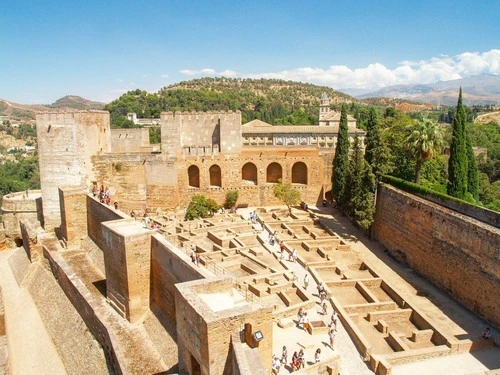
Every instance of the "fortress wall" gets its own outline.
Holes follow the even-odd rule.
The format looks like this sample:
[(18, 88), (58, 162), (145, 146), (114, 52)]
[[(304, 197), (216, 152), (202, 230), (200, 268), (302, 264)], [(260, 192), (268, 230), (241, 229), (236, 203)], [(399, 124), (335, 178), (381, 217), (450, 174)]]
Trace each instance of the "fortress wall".
[(141, 148), (149, 146), (149, 128), (133, 128), (131, 129), (110, 129), (111, 152), (116, 153), (122, 153), (141, 152)]
[[(43, 262), (36, 262), (30, 265), (30, 269), (23, 281), (23, 285), (28, 290), (36, 305), (40, 316), (48, 333), (54, 344), (68, 374), (88, 373), (99, 374), (107, 373), (108, 369), (105, 355), (102, 348), (89, 331), (86, 324), (92, 325), (89, 320), (83, 319), (80, 315), (85, 316), (84, 311), (92, 311), (86, 304), (84, 298), (76, 292), (72, 298), (66, 295), (48, 268), (43, 266)], [(58, 267), (53, 267), (55, 275), (61, 283), (72, 284), (65, 272), (57, 272)]]
[(39, 161), (44, 223), (47, 230), (59, 226), (61, 220), (60, 216), (58, 186), (83, 186), (90, 187), (91, 181), (95, 180), (93, 171), (92, 156), (102, 154), (110, 151), (111, 147), (109, 125), (109, 113), (101, 111), (80, 111), (64, 112), (39, 112), (36, 117)]
[(154, 234), (151, 238), (151, 294), (150, 301), (161, 309), (171, 322), (175, 323), (176, 319), (175, 290), (174, 284), (189, 281), (207, 278), (213, 275), (203, 267), (196, 267), (191, 261), (190, 257), (185, 253), (177, 248), (162, 236)]
[(102, 222), (123, 219), (129, 219), (129, 216), (122, 212), (113, 208), (113, 206), (109, 206), (102, 204), (94, 198), (87, 194), (87, 223), (88, 235), (100, 249), (105, 248), (105, 243), (102, 232), (101, 225)]
[(3, 224), (4, 224), (5, 232), (6, 237), (13, 238), (21, 238), (20, 221), (24, 219), (33, 220), (40, 220), (41, 218), (37, 209), (40, 207), (41, 203), (40, 191), (38, 190), (28, 191), (28, 198), (26, 198), (26, 192), (20, 192), (8, 194), (2, 198), (2, 203), (1, 207)]
[(459, 302), (492, 323), (496, 327), (500, 327), (500, 307), (496, 297), (500, 288), (500, 230), (454, 211), (397, 189), (383, 183), (378, 189), (376, 214), (374, 228), (375, 239), (382, 243), (396, 256), (405, 261), (415, 270), (443, 289)]
[(240, 152), (242, 143), (241, 130), (241, 112), (227, 112), (166, 112), (161, 114), (161, 134), (162, 152), (166, 153), (171, 156), (177, 156), (181, 155), (181, 147), (206, 147), (214, 145), (220, 145), (219, 152), (230, 154), (236, 154)]

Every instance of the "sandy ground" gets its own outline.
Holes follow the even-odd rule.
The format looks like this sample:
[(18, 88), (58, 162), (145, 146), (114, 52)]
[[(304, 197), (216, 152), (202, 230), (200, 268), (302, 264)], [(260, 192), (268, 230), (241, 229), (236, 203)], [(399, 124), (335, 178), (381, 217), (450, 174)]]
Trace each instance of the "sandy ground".
[(16, 249), (11, 249), (0, 252), (0, 284), (2, 288), (4, 305), (9, 356), (9, 365), (11, 374), (34, 375), (53, 375), (66, 374), (65, 369), (54, 345), (48, 335), (39, 315), (36, 307), (29, 293), (23, 288), (19, 287), (8, 263), (9, 256), (13, 254)]

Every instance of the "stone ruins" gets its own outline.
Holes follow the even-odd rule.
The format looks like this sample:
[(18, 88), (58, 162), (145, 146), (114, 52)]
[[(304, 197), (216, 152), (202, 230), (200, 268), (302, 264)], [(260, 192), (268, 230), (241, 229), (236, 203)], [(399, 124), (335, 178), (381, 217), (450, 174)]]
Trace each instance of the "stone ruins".
[[(432, 202), (383, 184), (378, 189), (374, 240), (368, 239), (330, 206), (331, 170), (339, 116), (329, 110), (328, 97), (322, 96), (319, 126), (272, 126), (257, 120), (242, 125), (240, 112), (161, 113), (161, 145), (149, 145), (148, 129), (110, 129), (108, 112), (96, 111), (54, 112), (37, 114), (41, 190), (10, 194), (2, 199), (3, 224), (0, 240), (0, 268), (0, 373), (42, 373), (46, 364), (52, 373), (187, 374), (270, 374), (274, 355), (281, 358), (283, 345), (289, 354), (279, 373), (292, 373), (291, 354), (302, 349), (306, 356), (299, 374), (325, 374), (494, 373), (500, 366), (499, 335), (500, 215)], [(228, 190), (240, 192), (236, 212), (219, 212), (206, 219), (184, 221), (184, 210), (194, 194), (202, 194), (222, 203)], [(291, 215), (273, 195), (272, 188), (280, 179), (293, 184), (309, 207), (292, 209)], [(333, 349), (328, 341), (333, 312), (338, 315)], [(110, 190), (110, 205), (92, 194), (102, 188)], [(44, 350), (21, 345), (33, 335)], [(302, 326), (297, 315), (300, 309), (308, 314), (311, 324)], [(22, 321), (29, 311), (37, 312), (31, 319), (28, 331)], [(349, 118), (349, 133), (364, 135)], [(484, 327), (492, 329), (491, 337), (481, 338)], [(321, 349), (321, 362), (314, 361), (315, 350)], [(319, 298), (318, 285), (324, 286), (326, 294)]]

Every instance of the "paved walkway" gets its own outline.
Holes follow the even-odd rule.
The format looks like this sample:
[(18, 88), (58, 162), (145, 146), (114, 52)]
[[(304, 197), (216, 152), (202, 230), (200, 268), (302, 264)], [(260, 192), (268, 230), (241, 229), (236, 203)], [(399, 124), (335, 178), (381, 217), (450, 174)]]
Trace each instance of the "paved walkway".
[(2, 288), (9, 355), (9, 369), (11, 374), (34, 375), (53, 375), (66, 374), (63, 364), (52, 341), (49, 337), (37, 310), (36, 306), (27, 290), (18, 286), (8, 262), (8, 258), (14, 253), (15, 249), (0, 251), (0, 284)]

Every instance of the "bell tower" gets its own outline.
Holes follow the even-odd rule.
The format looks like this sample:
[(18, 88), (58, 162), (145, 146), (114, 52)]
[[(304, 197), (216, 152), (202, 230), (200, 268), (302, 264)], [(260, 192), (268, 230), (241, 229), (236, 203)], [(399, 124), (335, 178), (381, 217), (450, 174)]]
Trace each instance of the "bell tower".
[(319, 110), (319, 118), (320, 122), (330, 111), (330, 101), (326, 92), (324, 92), (321, 97), (320, 105)]

